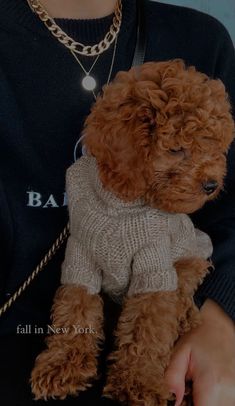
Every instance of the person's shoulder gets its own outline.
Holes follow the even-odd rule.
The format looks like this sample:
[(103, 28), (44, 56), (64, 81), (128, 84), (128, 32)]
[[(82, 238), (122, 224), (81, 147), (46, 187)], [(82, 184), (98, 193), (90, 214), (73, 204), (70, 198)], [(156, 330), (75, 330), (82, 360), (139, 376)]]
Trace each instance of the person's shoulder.
[(177, 28), (185, 31), (191, 33), (192, 31), (198, 34), (205, 32), (210, 33), (210, 36), (214, 36), (218, 38), (224, 37), (228, 39), (229, 35), (227, 30), (221, 22), (214, 17), (204, 12), (200, 11), (187, 7), (177, 5), (161, 3), (161, 2), (151, 0), (147, 0), (147, 15), (151, 17), (152, 21), (154, 19), (157, 21), (165, 23), (168, 25), (177, 25)]

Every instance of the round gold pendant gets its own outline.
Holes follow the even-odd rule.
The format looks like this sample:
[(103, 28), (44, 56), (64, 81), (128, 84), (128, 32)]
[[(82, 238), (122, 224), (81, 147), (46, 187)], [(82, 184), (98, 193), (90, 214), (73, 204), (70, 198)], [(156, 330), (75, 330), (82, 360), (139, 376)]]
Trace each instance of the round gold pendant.
[(82, 81), (82, 85), (85, 90), (89, 91), (93, 91), (96, 87), (96, 83), (95, 79), (91, 76), (90, 75), (86, 75), (83, 79)]

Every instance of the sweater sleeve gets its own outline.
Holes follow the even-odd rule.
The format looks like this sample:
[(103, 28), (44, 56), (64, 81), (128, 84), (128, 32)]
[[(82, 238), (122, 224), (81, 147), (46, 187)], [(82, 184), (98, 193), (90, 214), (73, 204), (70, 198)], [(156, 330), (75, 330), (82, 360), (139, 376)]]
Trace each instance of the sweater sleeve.
[[(204, 282), (198, 290), (195, 296), (195, 302), (200, 307), (208, 297), (218, 303), (231, 318), (235, 321), (235, 144), (233, 142), (228, 155), (228, 169), (224, 190), (216, 201), (207, 203), (205, 207), (193, 216), (194, 221), (198, 227), (208, 233), (212, 239), (213, 247), (213, 253), (212, 260), (215, 266), (215, 270), (207, 276)], [(227, 31), (223, 28), (222, 35), (222, 40), (218, 49), (217, 58), (217, 62), (214, 76), (222, 80), (230, 97), (234, 115), (235, 97), (235, 58), (234, 47)]]
[(210, 238), (207, 234), (200, 230), (195, 228), (191, 220), (188, 215), (182, 214), (177, 215), (169, 218), (169, 227), (171, 234), (171, 251), (173, 262), (185, 257), (200, 257), (206, 259), (210, 258), (212, 254), (213, 250), (212, 243)]
[(80, 244), (78, 240), (71, 234), (67, 243), (64, 262), (63, 261), (62, 267), (61, 284), (73, 284), (80, 285), (86, 287), (90, 294), (96, 294), (100, 292), (101, 288), (101, 272), (100, 268), (96, 265), (90, 256), (86, 251), (83, 244)]
[(128, 296), (139, 293), (163, 291), (171, 291), (177, 289), (177, 276), (176, 271), (173, 265), (173, 261), (171, 256), (170, 239), (161, 235), (161, 240), (155, 242), (148, 246), (146, 246), (141, 249), (135, 254), (132, 265), (132, 274), (128, 292)]
[(81, 285), (87, 288), (87, 289), (90, 294), (95, 294), (100, 292), (102, 279), (100, 267), (96, 264), (94, 260), (86, 249), (84, 243), (80, 240), (76, 234), (76, 210), (78, 210), (79, 201), (81, 200), (81, 191), (82, 187), (79, 172), (79, 164), (75, 163), (68, 170), (66, 174), (66, 189), (68, 201), (70, 228), (70, 236), (67, 242), (64, 261), (62, 265), (61, 284), (74, 284)]

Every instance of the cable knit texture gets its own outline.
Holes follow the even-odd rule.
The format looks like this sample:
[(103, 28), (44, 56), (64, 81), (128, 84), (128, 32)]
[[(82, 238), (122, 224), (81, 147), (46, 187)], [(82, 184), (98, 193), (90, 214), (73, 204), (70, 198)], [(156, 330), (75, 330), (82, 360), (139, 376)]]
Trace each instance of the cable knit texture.
[(193, 223), (186, 214), (170, 214), (148, 206), (140, 199), (130, 203), (123, 202), (109, 191), (105, 190), (99, 178), (95, 157), (83, 156), (67, 170), (67, 189), (69, 206), (71, 235), (67, 244), (65, 259), (62, 268), (62, 284), (79, 284), (85, 286), (91, 294), (99, 293), (101, 288), (118, 301), (125, 294), (132, 295), (138, 293), (161, 291), (171, 291), (177, 289), (177, 276), (173, 263), (180, 258), (200, 256), (206, 259), (212, 255), (212, 244), (210, 238), (203, 232), (195, 229)]

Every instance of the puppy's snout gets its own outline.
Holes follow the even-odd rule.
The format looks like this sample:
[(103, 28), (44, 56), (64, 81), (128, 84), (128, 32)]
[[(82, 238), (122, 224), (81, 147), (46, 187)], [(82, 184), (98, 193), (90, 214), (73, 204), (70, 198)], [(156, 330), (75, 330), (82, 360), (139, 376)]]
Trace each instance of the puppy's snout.
[(218, 185), (217, 181), (213, 180), (209, 180), (209, 181), (203, 183), (203, 189), (207, 195), (209, 195), (213, 193), (218, 187)]

